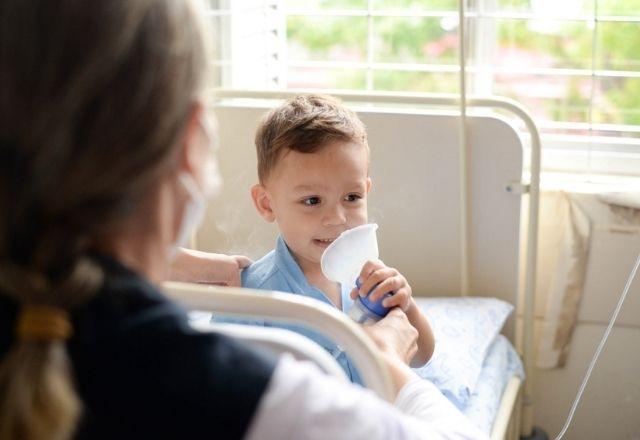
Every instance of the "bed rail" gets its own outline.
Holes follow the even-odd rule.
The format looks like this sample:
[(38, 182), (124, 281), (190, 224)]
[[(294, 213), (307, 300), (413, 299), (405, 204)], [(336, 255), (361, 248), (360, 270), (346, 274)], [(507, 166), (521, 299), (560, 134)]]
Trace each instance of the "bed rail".
[(170, 298), (192, 310), (199, 310), (229, 315), (254, 316), (303, 325), (324, 334), (346, 350), (361, 374), (364, 384), (375, 392), (382, 398), (390, 402), (394, 401), (395, 395), (391, 377), (373, 342), (360, 327), (343, 313), (319, 301), (295, 295), (278, 292), (260, 291), (249, 289), (174, 282), (163, 283), (163, 289)]
[[(402, 93), (398, 92), (365, 91), (322, 90), (322, 92), (336, 96), (348, 102), (399, 105), (438, 106), (458, 107), (462, 116), (466, 115), (466, 107), (506, 110), (523, 122), (530, 136), (530, 177), (528, 182), (523, 181), (505, 190), (528, 195), (528, 219), (526, 235), (526, 248), (524, 274), (524, 285), (517, 288), (523, 295), (518, 295), (516, 308), (517, 316), (523, 316), (523, 326), (516, 325), (516, 333), (515, 344), (523, 359), (526, 377), (522, 399), (522, 433), (525, 437), (531, 433), (533, 422), (533, 403), (532, 399), (534, 358), (533, 338), (536, 261), (537, 255), (541, 144), (539, 132), (535, 123), (527, 110), (516, 101), (506, 98), (494, 96), (480, 96), (468, 95), (463, 99), (457, 94)], [(461, 175), (461, 200), (463, 216), (461, 235), (461, 283), (463, 295), (471, 290), (469, 273), (471, 256), (470, 245), (470, 211), (464, 208), (469, 206), (468, 176)], [(212, 91), (215, 99), (286, 99), (302, 93), (317, 93), (317, 90), (299, 89), (290, 89), (283, 91), (246, 90), (217, 89)], [(461, 152), (464, 161), (468, 155), (465, 136), (466, 124), (461, 123)], [(520, 190), (512, 191), (517, 186)]]
[(265, 348), (277, 354), (288, 352), (296, 359), (303, 361), (313, 361), (324, 372), (329, 375), (338, 378), (346, 383), (350, 382), (347, 375), (335, 358), (328, 353), (323, 347), (303, 336), (290, 330), (273, 327), (260, 327), (239, 324), (202, 322), (197, 320), (191, 324), (195, 329), (205, 332), (212, 332), (226, 335), (258, 348)]
[(490, 437), (491, 440), (510, 440), (519, 438), (519, 430), (518, 428), (520, 412), (520, 407), (516, 404), (520, 398), (522, 381), (520, 378), (514, 376), (510, 378), (506, 385), (502, 396), (501, 403), (495, 418)]

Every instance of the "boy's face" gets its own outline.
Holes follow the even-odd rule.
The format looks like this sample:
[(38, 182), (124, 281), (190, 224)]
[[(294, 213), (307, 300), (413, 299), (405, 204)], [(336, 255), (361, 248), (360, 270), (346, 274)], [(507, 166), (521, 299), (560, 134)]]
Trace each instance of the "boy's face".
[(326, 247), (344, 231), (367, 222), (367, 196), (372, 183), (368, 175), (368, 152), (362, 144), (338, 141), (327, 145), (313, 153), (302, 153), (290, 150), (283, 154), (263, 185), (256, 185), (251, 192), (259, 212), (268, 222), (276, 221), (283, 237), (294, 256), (302, 268), (317, 266)]

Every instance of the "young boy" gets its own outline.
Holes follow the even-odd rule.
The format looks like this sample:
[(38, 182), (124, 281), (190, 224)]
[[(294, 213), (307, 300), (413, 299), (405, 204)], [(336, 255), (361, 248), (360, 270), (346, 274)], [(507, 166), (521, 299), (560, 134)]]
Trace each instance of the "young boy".
[[(422, 366), (433, 353), (434, 341), (429, 324), (412, 298), (412, 289), (403, 275), (379, 261), (367, 261), (360, 274), (361, 288), (351, 290), (353, 286), (342, 286), (325, 278), (320, 267), (321, 256), (328, 245), (344, 231), (367, 222), (367, 195), (371, 188), (371, 180), (369, 176), (369, 150), (364, 126), (355, 114), (334, 97), (317, 95), (297, 96), (269, 112), (259, 126), (255, 139), (257, 151), (259, 183), (252, 187), (251, 194), (258, 212), (267, 222), (276, 222), (280, 232), (275, 249), (245, 269), (242, 274), (242, 287), (283, 291), (318, 299), (347, 313), (357, 295), (364, 295), (377, 285), (372, 294), (374, 301), (388, 291), (394, 294), (382, 303), (388, 307), (400, 307), (418, 332), (418, 351), (412, 362), (411, 366)], [(295, 328), (320, 343), (334, 355), (354, 381), (359, 381), (351, 363), (336, 345), (314, 333)]]

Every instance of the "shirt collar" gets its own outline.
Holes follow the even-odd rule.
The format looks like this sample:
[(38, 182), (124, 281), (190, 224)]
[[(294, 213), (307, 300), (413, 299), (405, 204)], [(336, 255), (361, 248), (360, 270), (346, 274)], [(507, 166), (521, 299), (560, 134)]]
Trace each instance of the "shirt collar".
[[(316, 299), (333, 306), (331, 302), (321, 290), (309, 284), (302, 270), (299, 265), (295, 260), (282, 236), (278, 236), (275, 251), (275, 265), (287, 280), (294, 294), (299, 294)], [(349, 295), (351, 289), (347, 286), (341, 286), (342, 307), (342, 311), (346, 312), (350, 309), (352, 302)]]

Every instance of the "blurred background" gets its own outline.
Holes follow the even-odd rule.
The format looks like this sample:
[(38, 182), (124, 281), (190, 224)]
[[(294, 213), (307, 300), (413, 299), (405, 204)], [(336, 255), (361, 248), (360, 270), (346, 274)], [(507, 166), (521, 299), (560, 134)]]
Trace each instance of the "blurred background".
[[(557, 180), (574, 180), (616, 184), (628, 177), (640, 177), (640, 49), (640, 0), (468, 0), (466, 4), (466, 39), (467, 89), (469, 94), (482, 95), (494, 94), (512, 98), (524, 105), (535, 118), (543, 137), (543, 167), (550, 185)], [(208, 0), (210, 20), (218, 35), (216, 55), (212, 61), (217, 68), (217, 85), (225, 88), (274, 90), (296, 88), (455, 93), (459, 90), (458, 0)], [(636, 179), (625, 179), (626, 184), (637, 184)]]

